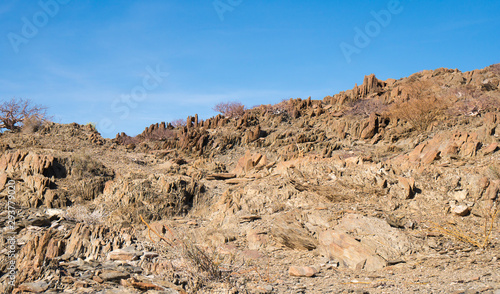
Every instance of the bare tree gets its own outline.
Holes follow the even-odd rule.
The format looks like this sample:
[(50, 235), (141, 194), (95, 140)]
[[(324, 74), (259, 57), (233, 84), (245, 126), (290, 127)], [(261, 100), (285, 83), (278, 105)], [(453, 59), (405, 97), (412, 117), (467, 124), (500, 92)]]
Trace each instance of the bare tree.
[(174, 128), (177, 127), (181, 127), (186, 126), (186, 120), (184, 119), (177, 119), (172, 121), (171, 120), (171, 124)]
[(245, 106), (243, 105), (239, 102), (228, 102), (224, 103), (223, 102), (219, 103), (213, 107), (213, 110), (219, 112), (228, 118), (237, 118), (241, 116), (245, 113)]
[(11, 100), (2, 102), (0, 105), (0, 129), (16, 130), (20, 128), (17, 124), (22, 123), (26, 120), (31, 119), (35, 119), (41, 121), (46, 120), (46, 107), (39, 105), (33, 105), (30, 100), (19, 98), (12, 98)]

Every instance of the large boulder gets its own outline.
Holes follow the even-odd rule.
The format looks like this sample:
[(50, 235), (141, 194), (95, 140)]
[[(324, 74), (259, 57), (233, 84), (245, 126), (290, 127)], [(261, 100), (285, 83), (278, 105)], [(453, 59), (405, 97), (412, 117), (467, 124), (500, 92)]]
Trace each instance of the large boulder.
[(392, 227), (384, 220), (372, 217), (367, 217), (355, 214), (347, 214), (341, 220), (334, 230), (330, 230), (320, 233), (319, 238), (320, 252), (327, 257), (339, 260), (345, 266), (354, 270), (363, 270), (372, 271), (380, 269), (384, 267), (389, 263), (399, 260), (406, 254), (410, 253), (413, 247), (407, 236), (400, 231)]

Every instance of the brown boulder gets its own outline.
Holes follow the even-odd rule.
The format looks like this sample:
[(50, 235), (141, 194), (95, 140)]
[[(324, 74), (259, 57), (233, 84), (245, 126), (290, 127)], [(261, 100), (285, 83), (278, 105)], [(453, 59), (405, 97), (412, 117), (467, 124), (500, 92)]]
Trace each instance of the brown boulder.
[(489, 145), (483, 150), (483, 154), (486, 155), (493, 153), (498, 150), (498, 143), (494, 142)]
[(390, 261), (399, 260), (401, 256), (414, 250), (417, 245), (412, 243), (404, 232), (390, 226), (387, 220), (373, 217), (369, 217), (357, 214), (345, 214), (335, 228), (334, 230), (349, 233), (363, 244), (375, 250), (377, 254), (385, 260)]
[(325, 256), (332, 259), (338, 259), (347, 267), (354, 270), (362, 270), (373, 271), (381, 269), (385, 267), (387, 263), (384, 259), (376, 254), (375, 249), (364, 245), (345, 233), (333, 230), (322, 232), (319, 236), (320, 249)]
[(398, 182), (401, 187), (404, 191), (404, 199), (412, 199), (415, 193), (415, 180), (412, 178), (410, 178), (398, 177)]
[(378, 117), (375, 113), (371, 113), (369, 118), (368, 120), (368, 124), (363, 130), (360, 137), (362, 138), (360, 139), (369, 139), (371, 138), (377, 133), (378, 129)]

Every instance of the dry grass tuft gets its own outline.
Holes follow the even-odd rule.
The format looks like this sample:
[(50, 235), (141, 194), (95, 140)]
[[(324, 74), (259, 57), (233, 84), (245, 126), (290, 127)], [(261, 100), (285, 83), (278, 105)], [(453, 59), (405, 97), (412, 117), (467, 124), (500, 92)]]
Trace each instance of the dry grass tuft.
[(39, 116), (33, 115), (28, 117), (27, 117), (23, 120), (22, 125), (22, 132), (29, 134), (37, 132), (43, 125), (44, 123), (44, 119), (40, 118)]
[(160, 241), (164, 241), (171, 250), (179, 250), (183, 258), (191, 264), (196, 270), (194, 271), (198, 277), (202, 274), (205, 275), (205, 281), (228, 281), (230, 275), (230, 271), (222, 268), (223, 260), (216, 250), (211, 251), (204, 250), (194, 243), (188, 238), (179, 238), (169, 227), (167, 229), (172, 237), (174, 238), (170, 239), (162, 236), (157, 232), (140, 216), (141, 220), (148, 228), (149, 239), (154, 243), (156, 243), (150, 235), (151, 232), (160, 238)]
[(483, 214), (484, 221), (483, 230), (482, 234), (476, 234), (469, 232), (464, 231), (456, 226), (452, 228), (432, 222), (435, 229), (436, 229), (445, 235), (452, 237), (460, 241), (471, 245), (475, 247), (482, 248), (486, 248), (490, 243), (490, 238), (494, 228), (497, 217), (499, 213), (498, 201), (493, 203), (493, 204), (487, 212)]

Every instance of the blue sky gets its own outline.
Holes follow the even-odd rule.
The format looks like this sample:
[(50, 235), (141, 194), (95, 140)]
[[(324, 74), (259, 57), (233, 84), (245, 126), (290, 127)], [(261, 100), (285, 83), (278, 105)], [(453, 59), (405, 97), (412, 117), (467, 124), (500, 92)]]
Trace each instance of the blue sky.
[(213, 0), (173, 1), (169, 0), (131, 1), (48, 0), (34, 1), (1, 0), (0, 6), (0, 100), (16, 97), (31, 99), (34, 103), (46, 105), (55, 122), (96, 123), (103, 136), (112, 137), (120, 131), (134, 136), (153, 123), (173, 120), (197, 113), (203, 119), (217, 114), (211, 109), (217, 102), (237, 100), (249, 107), (260, 104), (276, 103), (292, 97), (320, 99), (362, 83), (364, 75), (374, 73), (380, 79), (404, 77), (421, 70), (445, 67), (467, 71), (500, 62), (500, 1), (421, 1), (401, 0), (375, 1)]

